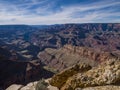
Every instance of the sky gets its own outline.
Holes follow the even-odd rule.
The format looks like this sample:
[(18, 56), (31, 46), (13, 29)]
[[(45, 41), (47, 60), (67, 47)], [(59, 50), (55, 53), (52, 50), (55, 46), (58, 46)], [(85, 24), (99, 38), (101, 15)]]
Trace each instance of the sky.
[(0, 24), (20, 24), (39, 25), (46, 25), (55, 24), (74, 23), (120, 23), (120, 0), (0, 0)]

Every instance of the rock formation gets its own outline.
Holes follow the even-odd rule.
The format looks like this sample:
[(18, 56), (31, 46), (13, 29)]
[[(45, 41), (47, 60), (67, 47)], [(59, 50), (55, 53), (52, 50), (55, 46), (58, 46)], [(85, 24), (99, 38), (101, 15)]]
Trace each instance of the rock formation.
[(59, 73), (52, 77), (51, 81), (50, 79), (50, 84), (59, 88), (60, 88), (65, 84), (67, 79), (72, 76), (78, 73), (79, 72), (81, 72), (82, 73), (87, 71), (91, 69), (91, 66), (90, 66), (86, 64), (79, 64), (81, 65), (77, 64), (72, 67)]
[[(28, 84), (24, 86), (22, 85), (14, 84), (8, 87), (6, 90), (36, 90), (36, 88), (39, 83), (39, 81), (35, 81), (35, 82), (28, 83)], [(50, 85), (48, 81), (50, 79), (46, 79), (45, 82), (46, 83), (49, 85), (45, 88), (48, 90), (60, 90), (58, 88)], [(38, 89), (38, 90), (42, 90), (41, 89)], [(46, 89), (42, 89), (43, 90), (44, 90)], [(42, 84), (41, 83), (41, 85), (42, 85)]]
[(38, 31), (35, 31), (31, 36), (31, 43), (33, 43), (43, 49), (46, 48), (58, 48), (62, 47), (67, 44), (69, 44), (79, 46), (92, 47), (92, 48), (100, 50), (114, 53), (120, 55), (120, 49), (119, 45), (120, 41), (119, 39), (120, 39), (119, 35), (120, 33), (120, 25), (118, 22), (117, 24), (107, 23), (101, 24), (103, 23), (91, 23), (93, 24), (88, 23), (86, 24), (69, 24), (55, 25), (49, 26), (45, 28)]
[[(36, 59), (36, 56), (38, 52), (37, 50), (43, 50), (46, 48), (58, 48), (62, 47), (67, 44), (69, 44), (79, 46), (83, 46), (92, 48), (104, 51), (111, 52), (117, 55), (118, 56), (120, 56), (120, 45), (119, 47), (120, 39), (120, 23), (90, 23), (92, 24), (88, 23), (84, 24), (65, 24), (57, 25), (39, 26), (22, 25), (0, 25), (0, 46), (8, 46), (11, 51), (12, 49), (20, 55), (21, 55), (27, 59), (28, 60), (33, 60)], [(35, 48), (31, 50), (30, 48)], [(32, 56), (32, 59), (31, 58)]]
[[(106, 89), (112, 87), (111, 84), (112, 86), (113, 84), (113, 88), (117, 88), (117, 89), (114, 90), (119, 90), (120, 87), (114, 86), (115, 85), (120, 85), (120, 60), (112, 59), (113, 60), (109, 60), (105, 62), (100, 65), (89, 70), (88, 68), (87, 72), (85, 69), (85, 72), (80, 72), (78, 69), (78, 72), (73, 75), (72, 76), (68, 74), (68, 78), (64, 77), (65, 72), (69, 71), (70, 70), (72, 69), (68, 69), (61, 73), (57, 74), (51, 79), (50, 84), (57, 87), (61, 90), (76, 90), (74, 89), (79, 90), (88, 90), (91, 88), (87, 89), (83, 89), (85, 88), (90, 87), (96, 87), (92, 89), (97, 90), (99, 90), (98, 88), (103, 88), (104, 90), (108, 90)], [(64, 80), (64, 84), (62, 78), (67, 78), (65, 79)], [(111, 86), (108, 86), (106, 85), (110, 85)], [(80, 88), (78, 89), (75, 88)], [(82, 89), (80, 89), (81, 87)], [(103, 89), (100, 89), (101, 90)]]
[[(50, 79), (46, 79), (45, 82), (49, 84), (46, 86), (46, 90), (109, 90), (120, 90), (120, 60), (118, 59), (112, 59), (107, 61), (106, 61), (97, 66), (92, 68), (92, 67), (87, 64), (78, 64), (68, 68), (59, 73), (55, 75), (51, 78)], [(32, 82), (27, 84), (26, 86), (20, 85), (13, 84), (5, 90), (36, 90), (36, 87), (39, 86), (43, 87), (42, 86), (43, 83), (38, 83), (41, 81), (35, 81), (37, 82)]]
[[(113, 87), (113, 90), (117, 88), (119, 86), (113, 86), (119, 84), (119, 61), (114, 61), (110, 64), (107, 63), (91, 69), (91, 67), (97, 66), (101, 63), (115, 59), (116, 60), (119, 56), (120, 58), (120, 24), (118, 23), (95, 23), (97, 24), (93, 23), (91, 24), (88, 23), (84, 24), (70, 24), (54, 25), (39, 27), (35, 28), (35, 26), (21, 25), (0, 25), (0, 88), (4, 89), (10, 85), (14, 83), (23, 84), (29, 83), (29, 82), (37, 80), (43, 77), (47, 77), (51, 76), (52, 73), (51, 73), (47, 71), (42, 67), (41, 62), (53, 69), (55, 69), (62, 72), (53, 77), (54, 78), (50, 81), (51, 85), (54, 85), (58, 87), (62, 90), (73, 90), (77, 88), (82, 89), (87, 89), (94, 86), (95, 89), (99, 88), (108, 88)], [(85, 63), (85, 67), (79, 67), (81, 63)], [(61, 71), (66, 68), (70, 67), (72, 66), (74, 67), (68, 69), (64, 71)], [(29, 61), (32, 60), (38, 59), (37, 55), (38, 53), (39, 60), (37, 61)], [(6, 48), (9, 52), (5, 51), (1, 48)], [(66, 76), (66, 72), (70, 74)], [(81, 68), (83, 69), (82, 73), (80, 68)], [(71, 45), (66, 45), (66, 44), (70, 44)], [(88, 68), (84, 70), (84, 68)]]
[(56, 69), (60, 71), (66, 68), (76, 64), (79, 63), (84, 63), (82, 62), (90, 64), (91, 66), (95, 66), (100, 63), (105, 61), (116, 57), (116, 58), (118, 57), (109, 52), (100, 51), (92, 48), (84, 47), (77, 46), (67, 45), (63, 45), (65, 46), (59, 49), (54, 49), (48, 48), (38, 54), (39, 59), (48, 66)]
[(68, 52), (73, 54), (77, 54), (81, 56), (90, 58), (95, 61), (103, 62), (110, 59), (115, 58), (115, 57), (112, 53), (108, 52), (106, 52), (95, 49), (84, 47), (74, 46), (70, 45), (66, 45), (62, 48), (66, 51), (64, 52)]

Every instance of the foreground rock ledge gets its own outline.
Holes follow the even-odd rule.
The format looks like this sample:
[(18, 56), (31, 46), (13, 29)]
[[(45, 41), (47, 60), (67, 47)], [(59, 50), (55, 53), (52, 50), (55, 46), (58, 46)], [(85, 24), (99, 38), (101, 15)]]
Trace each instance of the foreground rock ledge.
[[(119, 87), (120, 83), (120, 60), (119, 60), (114, 59), (107, 61), (98, 66), (93, 68), (90, 70), (88, 69), (84, 71), (86, 72), (82, 71), (81, 73), (78, 69), (78, 72), (76, 72), (72, 75), (69, 74), (69, 75), (66, 73), (67, 72), (70, 70), (71, 72), (71, 68), (64, 71), (54, 76), (53, 77), (50, 82), (50, 84), (57, 87), (61, 90), (74, 90), (79, 87), (79, 88), (94, 87), (99, 86), (103, 87), (101, 86), (111, 85), (118, 85)], [(66, 74), (69, 76), (67, 77), (65, 77), (65, 73)], [(93, 89), (96, 90), (100, 90), (98, 89)], [(118, 90), (116, 89), (111, 89), (114, 90)], [(111, 88), (109, 86), (107, 87)], [(104, 90), (106, 90), (105, 88)], [(73, 74), (73, 71), (72, 72)]]
[[(113, 59), (105, 62), (98, 66), (93, 68), (90, 66), (86, 64), (78, 64), (63, 71), (59, 73), (54, 76), (49, 80), (44, 80), (50, 85), (46, 88), (49, 90), (120, 90), (120, 60)], [(19, 85), (15, 85), (17, 84), (12, 85), (5, 90), (35, 90), (36, 85), (38, 82), (38, 81), (36, 82), (32, 82), (28, 84), (25, 86)]]
[(90, 65), (86, 64), (82, 63), (84, 64), (80, 64), (74, 65), (74, 66), (67, 69), (59, 73), (52, 77), (51, 81), (50, 79), (50, 84), (59, 88), (61, 88), (66, 82), (68, 78), (78, 73), (79, 72), (81, 72), (82, 73), (87, 71), (91, 69), (92, 67)]

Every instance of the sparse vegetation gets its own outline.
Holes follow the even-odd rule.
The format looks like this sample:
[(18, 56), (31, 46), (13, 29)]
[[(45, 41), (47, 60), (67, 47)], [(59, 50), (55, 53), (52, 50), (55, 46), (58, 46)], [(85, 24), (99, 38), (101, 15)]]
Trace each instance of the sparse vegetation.
[(48, 83), (45, 82), (44, 79), (41, 79), (37, 84), (35, 90), (48, 90), (47, 85), (48, 87)]

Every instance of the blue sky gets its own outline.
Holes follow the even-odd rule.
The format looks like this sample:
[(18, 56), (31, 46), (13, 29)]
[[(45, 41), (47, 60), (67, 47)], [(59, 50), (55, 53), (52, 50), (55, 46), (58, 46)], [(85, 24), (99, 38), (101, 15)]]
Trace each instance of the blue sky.
[(0, 0), (0, 24), (33, 24), (31, 25), (38, 24), (36, 25), (45, 24), (54, 24), (73, 23), (120, 23), (120, 0)]

